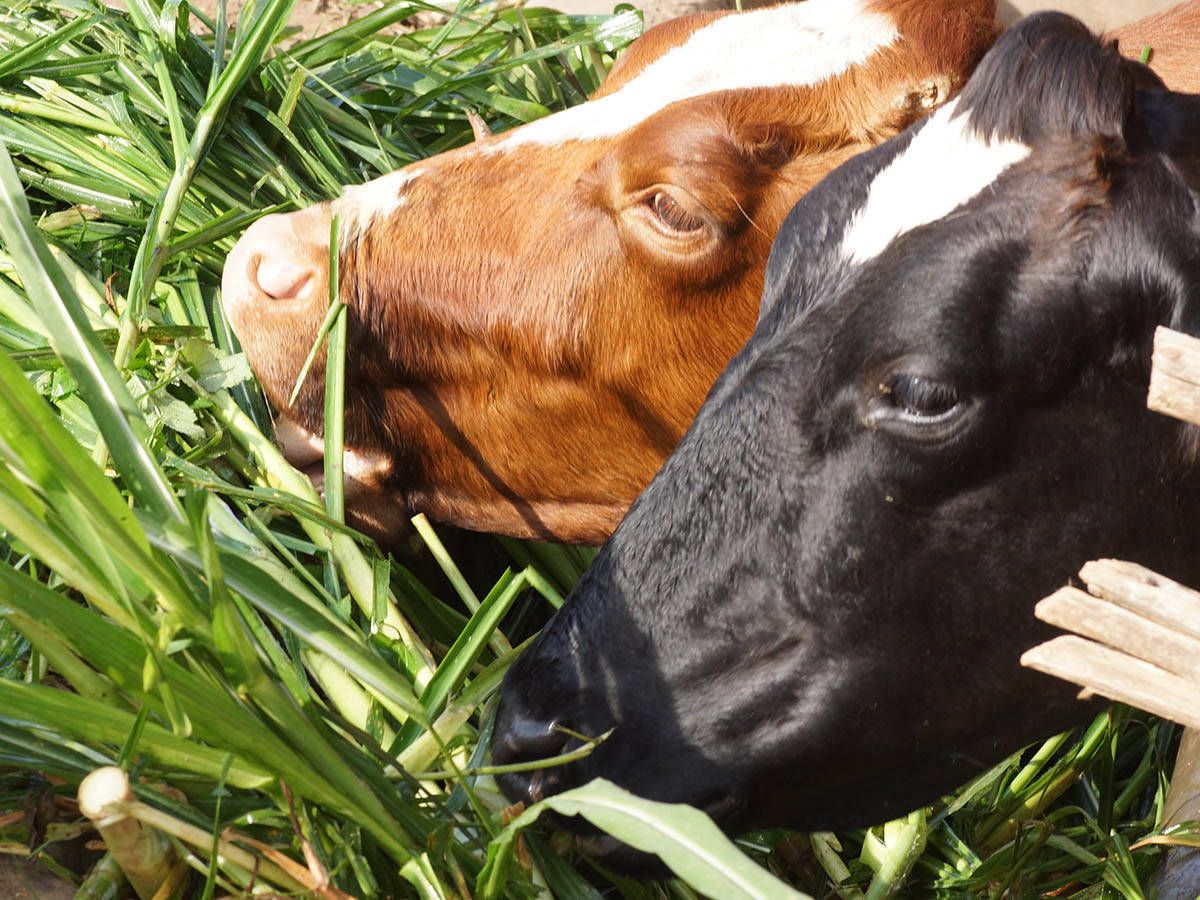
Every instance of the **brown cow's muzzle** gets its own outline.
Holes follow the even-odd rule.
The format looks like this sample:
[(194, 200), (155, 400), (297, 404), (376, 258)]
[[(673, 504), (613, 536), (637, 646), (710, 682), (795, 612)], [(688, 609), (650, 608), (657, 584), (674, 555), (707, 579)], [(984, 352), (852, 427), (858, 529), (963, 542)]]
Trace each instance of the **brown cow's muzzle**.
[(297, 212), (269, 215), (257, 221), (246, 231), (227, 258), (223, 279), (223, 298), (226, 314), (269, 398), (280, 411), (297, 419), (300, 425), (312, 431), (320, 431), (323, 365), (314, 365), (294, 409), (290, 408), (288, 401), (305, 358), (314, 341), (329, 304), (328, 289), (329, 232), (331, 217), (329, 204), (320, 204)]
[(258, 220), (244, 233), (227, 258), (223, 276), (223, 300), (225, 312), (267, 396), (282, 415), (276, 426), (287, 459), (300, 468), (309, 467), (321, 457), (323, 369), (323, 353), (316, 359), (295, 404), (288, 404), (304, 360), (313, 344), (328, 305), (328, 260), (330, 213), (327, 203), (291, 213), (270, 215)]
[[(324, 351), (319, 351), (294, 404), (288, 403), (305, 360), (329, 307), (328, 267), (331, 214), (329, 204), (320, 204), (297, 212), (269, 215), (252, 224), (228, 255), (223, 276), (223, 299), (226, 314), (264, 390), (280, 414), (276, 421), (277, 437), (287, 459), (322, 487), (324, 363)], [(400, 529), (400, 524), (374, 510), (391, 504), (368, 502), (368, 498), (383, 497), (391, 463), (384, 453), (347, 445), (344, 461), (346, 500), (360, 507), (352, 511), (359, 526), (383, 535)]]

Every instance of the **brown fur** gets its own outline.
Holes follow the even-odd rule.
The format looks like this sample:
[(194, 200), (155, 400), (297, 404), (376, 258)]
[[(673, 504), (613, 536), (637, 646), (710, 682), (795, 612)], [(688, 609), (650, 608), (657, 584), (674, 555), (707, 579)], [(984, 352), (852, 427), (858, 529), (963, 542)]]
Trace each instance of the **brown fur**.
[(1113, 31), (1109, 36), (1117, 40), (1121, 54), (1132, 59), (1140, 58), (1143, 48), (1149, 46), (1151, 50), (1149, 64), (1170, 90), (1191, 93), (1200, 93), (1200, 0), (1189, 0), (1175, 7)]

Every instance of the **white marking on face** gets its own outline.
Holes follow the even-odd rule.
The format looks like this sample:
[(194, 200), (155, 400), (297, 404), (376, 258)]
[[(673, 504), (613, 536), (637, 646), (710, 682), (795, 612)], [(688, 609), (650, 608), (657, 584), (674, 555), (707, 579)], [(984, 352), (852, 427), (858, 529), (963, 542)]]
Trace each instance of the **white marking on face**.
[(421, 167), (409, 166), (359, 185), (345, 186), (341, 195), (332, 202), (332, 214), (339, 217), (339, 246), (344, 247), (355, 243), (361, 235), (373, 227), (377, 219), (386, 219), (404, 206), (406, 201), (406, 187), (425, 172)]
[(491, 154), (525, 144), (553, 145), (570, 140), (586, 140), (613, 136), (628, 130), (673, 103), (712, 92), (758, 88), (815, 85), (866, 61), (875, 52), (899, 38), (894, 22), (886, 15), (864, 11), (864, 0), (809, 0), (726, 16), (694, 32), (683, 44), (669, 50), (614, 93), (517, 128), (507, 138), (481, 146), (481, 152)]
[(981, 193), (1010, 166), (1028, 157), (1032, 148), (1017, 141), (987, 139), (974, 131), (968, 115), (954, 116), (957, 98), (931, 116), (906, 149), (878, 174), (871, 185), (866, 201), (851, 219), (845, 230), (842, 243), (842, 257), (855, 262), (863, 262), (875, 257), (903, 233), (943, 217)]
[[(865, 61), (878, 50), (895, 42), (899, 35), (893, 21), (886, 15), (864, 10), (865, 0), (807, 0), (728, 16), (695, 31), (683, 44), (667, 51), (614, 93), (552, 115), (514, 130), (510, 135), (478, 145), (477, 151), (488, 156), (526, 144), (555, 145), (570, 140), (587, 140), (614, 136), (633, 127), (673, 103), (708, 93), (759, 88), (817, 85)], [(340, 244), (351, 245), (378, 220), (385, 220), (405, 205), (405, 189), (424, 169), (410, 166), (360, 185), (346, 187), (332, 206), (332, 213), (340, 217)]]

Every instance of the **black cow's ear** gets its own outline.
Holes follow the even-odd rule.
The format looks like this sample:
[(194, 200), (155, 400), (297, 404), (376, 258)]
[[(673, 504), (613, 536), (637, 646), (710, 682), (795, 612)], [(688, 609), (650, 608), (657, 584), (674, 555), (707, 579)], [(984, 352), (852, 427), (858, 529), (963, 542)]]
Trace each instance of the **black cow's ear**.
[[(1075, 233), (1090, 240), (1087, 293), (1097, 301), (1102, 340), (1118, 348), (1117, 359), (1133, 364), (1130, 373), (1138, 378), (1148, 375), (1150, 343), (1155, 326), (1164, 325), (1200, 338), (1200, 95), (1179, 94), (1157, 87), (1136, 92), (1125, 123), (1125, 134), (1120, 138), (1096, 137), (1092, 142), (1089, 174), (1075, 181), (1068, 195)], [(1100, 216), (1088, 216), (1093, 209), (1107, 210)], [(1109, 192), (1117, 181), (1121, 188), (1115, 196)]]
[(1200, 95), (1174, 93), (1162, 90), (1148, 90), (1138, 92), (1137, 101), (1140, 124), (1144, 130), (1143, 137), (1150, 150), (1164, 154), (1170, 159), (1193, 192), (1200, 192)]
[(961, 108), (969, 112), (977, 132), (1034, 146), (1057, 139), (1074, 138), (1088, 140), (1101, 136), (1111, 139), (1124, 138), (1138, 77), (1131, 64), (1121, 58), (1112, 43), (1104, 43), (1075, 18), (1058, 12), (1042, 12), (1029, 16), (1000, 36), (962, 93)]
[(1084, 216), (1081, 233), (1085, 236), (1086, 275), (1080, 286), (1094, 340), (1095, 358), (1106, 359), (1111, 367), (1128, 379), (1134, 388), (1143, 390), (1149, 378), (1154, 330), (1161, 325), (1200, 338), (1200, 192), (1196, 190), (1195, 177), (1199, 172), (1192, 154), (1191, 185), (1174, 157), (1164, 160), (1165, 151), (1135, 145), (1119, 178), (1120, 186), (1098, 216)]
[(1177, 249), (1173, 248), (1161, 258), (1174, 264), (1169, 275), (1171, 293), (1169, 315), (1161, 323), (1177, 331), (1200, 338), (1200, 271), (1194, 262), (1200, 258), (1200, 212), (1194, 211), (1190, 227), (1180, 228), (1178, 234), (1181, 246)]
[(1146, 64), (1128, 59), (1123, 58), (1123, 65), (1129, 73), (1132, 79), (1134, 87), (1137, 91), (1166, 90), (1166, 86), (1159, 76)]
[(1142, 258), (1141, 285), (1143, 289), (1158, 290), (1164, 297), (1165, 307), (1149, 325), (1151, 332), (1159, 324), (1200, 339), (1200, 266), (1196, 265), (1200, 257), (1200, 199), (1192, 189), (1190, 209), (1185, 209), (1176, 196), (1171, 204), (1172, 214), (1165, 220), (1159, 219), (1159, 228), (1144, 235), (1145, 242), (1139, 254)]
[(1169, 203), (1163, 196), (1154, 200), (1154, 209), (1146, 209), (1146, 219), (1169, 214), (1170, 220), (1163, 226), (1154, 243), (1153, 252), (1145, 255), (1169, 269), (1160, 282), (1169, 285), (1172, 293), (1169, 315), (1161, 323), (1200, 338), (1200, 233), (1200, 96), (1157, 90), (1138, 91), (1137, 100), (1139, 135), (1135, 152), (1167, 157), (1166, 177), (1180, 179), (1187, 188), (1187, 194), (1177, 193)]

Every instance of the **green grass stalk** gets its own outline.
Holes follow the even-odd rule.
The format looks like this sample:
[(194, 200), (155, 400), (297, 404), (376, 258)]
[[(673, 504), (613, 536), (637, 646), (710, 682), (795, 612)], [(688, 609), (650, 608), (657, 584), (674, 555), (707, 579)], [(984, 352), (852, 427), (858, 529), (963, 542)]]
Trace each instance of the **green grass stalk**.
[(331, 219), (329, 243), (328, 276), (330, 309), (340, 307), (331, 326), (327, 343), (324, 424), (324, 485), (327, 515), (342, 523), (345, 519), (344, 500), (344, 440), (347, 315), (339, 299), (338, 248), (339, 218), (335, 216)]
[[(321, 509), (319, 498), (310, 481), (290, 465), (271, 441), (260, 432), (249, 417), (226, 392), (218, 391), (210, 396), (214, 415), (252, 456), (262, 469), (269, 485), (293, 494)], [(339, 570), (359, 608), (370, 617), (376, 610), (373, 567), (367, 560), (353, 539), (340, 532), (329, 533), (324, 526), (308, 517), (302, 515), (298, 522), (318, 548), (331, 552), (339, 565)], [(418, 689), (424, 689), (436, 668), (432, 655), (416, 631), (400, 612), (393, 597), (388, 597), (385, 619), (376, 623), (379, 630), (390, 640), (398, 640), (410, 655), (404, 658), (414, 661), (408, 672)]]

